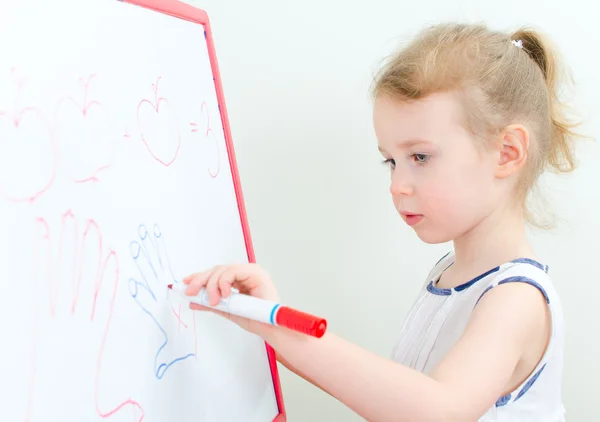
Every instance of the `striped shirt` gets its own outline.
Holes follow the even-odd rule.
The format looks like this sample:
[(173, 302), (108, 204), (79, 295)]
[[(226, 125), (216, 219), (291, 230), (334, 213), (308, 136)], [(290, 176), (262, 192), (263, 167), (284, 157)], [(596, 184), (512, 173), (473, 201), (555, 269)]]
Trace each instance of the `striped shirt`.
[(501, 397), (479, 418), (478, 422), (565, 422), (562, 389), (564, 327), (562, 307), (558, 296), (548, 275), (548, 267), (528, 258), (517, 259), (503, 264), (484, 273), (473, 279), (453, 288), (440, 288), (436, 286), (443, 272), (454, 263), (454, 255), (451, 251), (439, 261), (430, 272), (426, 282), (404, 323), (392, 355), (395, 361), (426, 374), (436, 367), (462, 335), (474, 307), (482, 296), (491, 289), (501, 284), (513, 282), (529, 283), (539, 289), (544, 296), (549, 307), (551, 316), (551, 339), (539, 364), (519, 386), (505, 396)]

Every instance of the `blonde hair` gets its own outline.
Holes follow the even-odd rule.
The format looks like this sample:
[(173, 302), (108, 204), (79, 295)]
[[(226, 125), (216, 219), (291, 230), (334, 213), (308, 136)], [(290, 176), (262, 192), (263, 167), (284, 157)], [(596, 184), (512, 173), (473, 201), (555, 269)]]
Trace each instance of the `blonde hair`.
[(476, 137), (486, 142), (496, 138), (504, 128), (517, 120), (525, 121), (530, 131), (530, 142), (527, 162), (518, 185), (517, 196), (527, 222), (535, 226), (545, 228), (550, 226), (538, 221), (527, 204), (528, 194), (536, 184), (540, 175), (547, 170), (557, 173), (568, 173), (576, 168), (573, 140), (576, 134), (572, 129), (577, 125), (566, 118), (565, 105), (559, 100), (559, 93), (561, 71), (556, 51), (547, 38), (531, 28), (522, 28), (510, 35), (488, 29), (485, 25), (471, 24), (446, 23), (428, 27), (384, 65), (374, 80), (373, 95), (386, 94), (401, 100), (417, 100), (438, 92), (456, 92), (463, 107), (465, 127)]

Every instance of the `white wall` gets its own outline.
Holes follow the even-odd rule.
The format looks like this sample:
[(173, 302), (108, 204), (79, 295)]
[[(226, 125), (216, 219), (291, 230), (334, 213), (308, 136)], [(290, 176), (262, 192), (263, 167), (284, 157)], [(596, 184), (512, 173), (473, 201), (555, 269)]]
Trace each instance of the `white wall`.
[[(367, 90), (377, 62), (403, 39), (427, 23), (453, 19), (482, 20), (499, 29), (514, 29), (521, 24), (534, 24), (552, 34), (572, 68), (578, 87), (576, 103), (588, 121), (584, 129), (593, 136), (600, 136), (600, 90), (597, 19), (600, 14), (600, 3), (583, 0), (551, 1), (385, 1), (306, 0), (302, 2), (255, 0), (191, 0), (192, 4), (207, 10), (212, 22), (257, 259), (271, 272), (284, 300), (328, 318), (331, 330), (377, 353), (388, 356), (404, 316), (431, 265), (444, 253), (447, 245), (424, 246), (396, 215), (388, 195), (388, 173), (380, 164), (371, 123), (371, 106)], [(534, 235), (538, 252), (551, 267), (551, 272), (564, 303), (568, 328), (564, 398), (571, 422), (596, 419), (596, 393), (600, 390), (599, 289), (600, 277), (594, 269), (599, 251), (600, 167), (593, 168), (600, 158), (598, 141), (584, 141), (580, 148), (581, 170), (566, 178), (550, 179), (554, 194), (553, 207), (565, 221), (555, 232)], [(345, 421), (361, 420), (334, 399), (282, 368), (281, 375), (290, 422)], [(372, 316), (377, 324), (365, 320)]]

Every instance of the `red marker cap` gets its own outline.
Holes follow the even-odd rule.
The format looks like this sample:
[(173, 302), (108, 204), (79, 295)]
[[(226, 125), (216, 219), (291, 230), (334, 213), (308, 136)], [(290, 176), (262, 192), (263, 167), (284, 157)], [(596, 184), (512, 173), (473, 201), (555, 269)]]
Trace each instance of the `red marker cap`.
[(326, 330), (327, 324), (326, 319), (309, 314), (284, 306), (279, 306), (275, 320), (276, 324), (297, 331), (319, 338), (323, 336)]

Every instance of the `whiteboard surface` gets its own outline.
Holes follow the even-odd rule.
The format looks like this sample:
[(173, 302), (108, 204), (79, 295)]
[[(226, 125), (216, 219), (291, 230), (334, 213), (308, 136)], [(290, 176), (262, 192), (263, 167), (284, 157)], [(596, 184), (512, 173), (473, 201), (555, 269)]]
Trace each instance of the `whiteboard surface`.
[(223, 421), (272, 421), (278, 410), (265, 344), (261, 339), (212, 314), (192, 311), (168, 299), (165, 286), (192, 272), (223, 263), (248, 262), (247, 254), (202, 25), (115, 1), (39, 1), (27, 0), (0, 5), (0, 189), (0, 312), (3, 337), (0, 364), (0, 397), (3, 420), (12, 421)]

